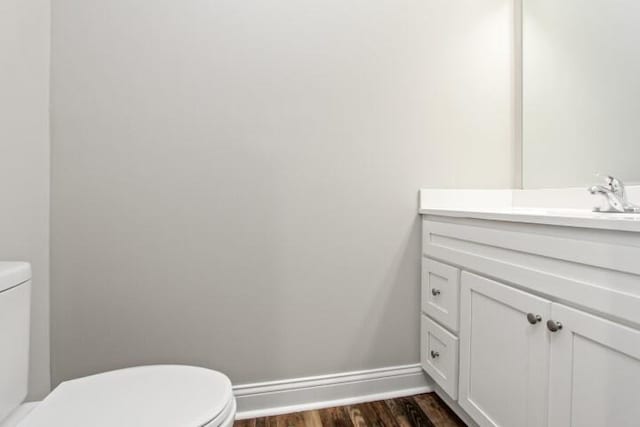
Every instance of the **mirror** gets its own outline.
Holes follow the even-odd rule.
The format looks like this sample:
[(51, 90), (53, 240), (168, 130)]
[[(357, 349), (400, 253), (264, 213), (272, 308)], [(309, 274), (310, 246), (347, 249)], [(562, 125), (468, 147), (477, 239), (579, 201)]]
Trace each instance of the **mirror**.
[(640, 0), (522, 0), (522, 61), (523, 117), (522, 178), (524, 188), (572, 187), (589, 185), (598, 182), (595, 173), (610, 174), (620, 178), (628, 184), (640, 182)]

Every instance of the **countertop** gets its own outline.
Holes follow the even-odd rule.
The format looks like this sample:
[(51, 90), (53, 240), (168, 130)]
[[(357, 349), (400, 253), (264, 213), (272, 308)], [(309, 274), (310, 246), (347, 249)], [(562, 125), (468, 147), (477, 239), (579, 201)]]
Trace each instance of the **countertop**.
[[(569, 195), (566, 199), (571, 208), (565, 208), (557, 207), (558, 201), (563, 199), (557, 197), (558, 192), (554, 193), (555, 200), (545, 200), (544, 190), (421, 190), (419, 213), (425, 215), (513, 222), (538, 224), (631, 232), (640, 232), (640, 214), (610, 213), (602, 213), (594, 212), (592, 207), (576, 207), (583, 203), (581, 199), (573, 198)], [(528, 205), (539, 204), (543, 206), (518, 206), (518, 201)], [(576, 194), (582, 199), (584, 190)], [(593, 203), (593, 199), (585, 198), (587, 202)], [(543, 207), (546, 201), (550, 207)]]

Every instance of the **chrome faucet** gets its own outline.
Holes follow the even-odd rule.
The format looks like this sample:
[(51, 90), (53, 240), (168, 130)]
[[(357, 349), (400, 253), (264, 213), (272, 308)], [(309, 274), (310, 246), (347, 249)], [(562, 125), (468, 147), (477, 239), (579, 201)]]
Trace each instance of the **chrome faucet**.
[(605, 176), (606, 185), (595, 185), (588, 188), (589, 192), (594, 195), (600, 194), (605, 196), (607, 204), (605, 208), (595, 207), (593, 212), (620, 213), (640, 213), (640, 207), (628, 201), (625, 187), (623, 181), (611, 176)]

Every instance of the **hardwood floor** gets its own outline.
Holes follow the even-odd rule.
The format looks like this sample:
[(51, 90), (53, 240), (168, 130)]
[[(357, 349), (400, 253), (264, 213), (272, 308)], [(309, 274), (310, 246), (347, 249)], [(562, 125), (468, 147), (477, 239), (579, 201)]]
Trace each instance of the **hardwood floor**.
[(395, 427), (464, 427), (465, 425), (445, 404), (435, 393), (428, 393), (409, 397), (317, 410), (308, 411), (276, 416), (236, 421), (233, 427), (367, 427), (371, 426), (380, 427), (390, 426)]

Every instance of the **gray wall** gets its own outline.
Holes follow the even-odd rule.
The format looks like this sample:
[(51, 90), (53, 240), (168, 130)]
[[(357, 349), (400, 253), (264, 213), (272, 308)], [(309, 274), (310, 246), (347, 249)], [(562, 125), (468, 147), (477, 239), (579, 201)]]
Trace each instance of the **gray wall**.
[(54, 381), (134, 364), (176, 362), (208, 366), (228, 373), (236, 384), (413, 363), (418, 361), (420, 225), (416, 212), (419, 187), (510, 187), (513, 175), (512, 7), (510, 1), (287, 0), (259, 1), (58, 0), (53, 15), (53, 107), (52, 304)]
[(0, 260), (12, 260), (31, 261), (33, 268), (32, 323), (30, 376), (30, 398), (39, 398), (48, 392), (49, 388), (49, 59), (50, 37), (50, 8), (48, 0), (0, 0), (0, 201)]

